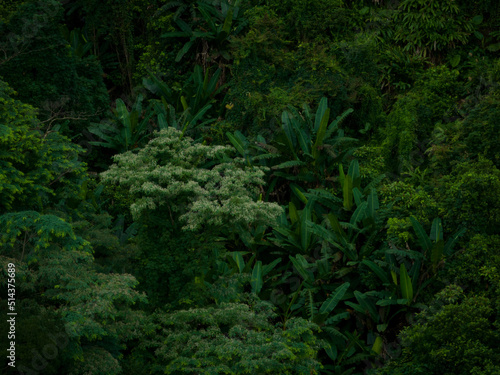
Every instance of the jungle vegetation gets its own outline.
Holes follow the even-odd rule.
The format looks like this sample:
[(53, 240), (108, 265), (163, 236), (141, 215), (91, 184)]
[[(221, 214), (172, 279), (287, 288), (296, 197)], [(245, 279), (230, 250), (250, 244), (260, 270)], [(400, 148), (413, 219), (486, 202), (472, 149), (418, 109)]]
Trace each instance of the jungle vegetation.
[[(9, 263), (16, 269), (16, 368), (3, 355), (0, 365), (1, 374), (139, 375), (144, 374), (316, 374), (495, 375), (500, 368), (500, 1), (486, 0), (0, 0), (0, 311), (7, 317)], [(9, 348), (5, 321), (0, 334), (1, 350)]]

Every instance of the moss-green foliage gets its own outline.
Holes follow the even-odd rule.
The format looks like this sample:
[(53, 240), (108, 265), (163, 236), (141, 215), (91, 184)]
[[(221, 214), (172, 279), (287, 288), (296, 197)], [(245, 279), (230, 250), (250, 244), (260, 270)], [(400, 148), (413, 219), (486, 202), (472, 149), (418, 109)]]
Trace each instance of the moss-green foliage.
[(417, 316), (417, 324), (403, 331), (402, 336), (405, 348), (401, 358), (388, 366), (382, 373), (387, 374), (438, 374), (442, 375), (463, 374), (492, 375), (500, 372), (500, 338), (498, 318), (489, 298), (470, 296), (464, 297), (460, 288), (452, 285), (439, 294), (430, 309)]
[(68, 135), (77, 136), (91, 121), (95, 121), (104, 113), (109, 101), (107, 92), (102, 80), (102, 71), (98, 62), (94, 57), (81, 58), (72, 54), (68, 43), (63, 37), (59, 24), (62, 19), (62, 5), (56, 1), (27, 1), (16, 8), (15, 12), (3, 26), (0, 32), (5, 59), (0, 62), (0, 74), (18, 93), (21, 100), (38, 108), (45, 127), (50, 127), (56, 124), (62, 125)]
[(431, 68), (421, 76), (417, 85), (405, 95), (398, 99), (387, 119), (387, 126), (383, 132), (383, 146), (386, 151), (389, 164), (393, 167), (397, 167), (401, 170), (422, 165), (424, 153), (430, 141), (431, 133), (438, 122), (446, 121), (454, 114), (456, 102), (461, 89), (457, 81), (458, 72), (442, 66), (437, 68)]
[[(246, 131), (266, 135), (273, 132), (279, 125), (281, 113), (289, 104), (299, 108), (305, 103), (317, 102), (323, 96), (329, 97), (333, 113), (341, 113), (348, 108), (355, 107), (355, 120), (351, 121), (348, 128), (363, 129), (368, 122), (374, 127), (381, 125), (383, 121), (381, 97), (374, 88), (377, 80), (376, 65), (373, 54), (376, 48), (374, 41), (371, 37), (362, 37), (338, 43), (303, 40), (289, 33), (284, 19), (279, 16), (279, 11), (267, 6), (258, 6), (247, 11), (250, 30), (244, 36), (233, 39), (233, 53), (236, 59), (232, 71), (234, 78), (230, 83), (228, 99), (235, 106), (227, 113), (227, 119)], [(310, 8), (305, 13), (315, 17)], [(361, 69), (352, 69), (355, 64), (360, 64)]]
[(465, 88), (468, 95), (466, 99), (458, 105), (458, 115), (452, 118), (452, 122), (439, 124), (435, 127), (429, 148), (424, 152), (430, 156), (430, 165), (435, 173), (448, 174), (456, 164), (471, 159), (475, 159), (481, 155), (492, 161), (498, 168), (499, 164), (499, 157), (496, 151), (498, 127), (499, 107), (499, 97), (498, 80), (500, 76), (500, 66), (498, 61), (486, 58), (478, 52), (466, 54), (467, 60), (464, 64), (468, 78)]
[(183, 232), (171, 224), (169, 214), (159, 212), (150, 215), (138, 235), (137, 242), (140, 252), (132, 264), (140, 283), (139, 288), (147, 293), (152, 306), (162, 306), (167, 303), (178, 306), (184, 303), (188, 305), (200, 306), (205, 299), (200, 296), (201, 288), (195, 282), (195, 278), (201, 278), (210, 271), (214, 265), (216, 250), (223, 251), (222, 245), (209, 238), (204, 238), (189, 232)]
[(483, 98), (476, 108), (472, 110), (468, 117), (464, 120), (463, 125), (462, 138), (464, 141), (466, 148), (465, 152), (471, 157), (475, 157), (482, 155), (493, 162), (497, 168), (500, 167), (500, 156), (498, 150), (498, 135), (500, 131), (500, 91), (498, 88), (490, 94)]
[(156, 357), (145, 364), (149, 374), (191, 374), (195, 372), (201, 374), (317, 374), (321, 366), (315, 357), (319, 349), (318, 342), (314, 334), (317, 329), (316, 325), (299, 318), (289, 320), (285, 329), (273, 321), (276, 317), (270, 304), (256, 301), (250, 306), (246, 304), (221, 304), (220, 306), (179, 311), (167, 314), (159, 313), (154, 315), (154, 331), (148, 333), (140, 349), (143, 353), (146, 348), (154, 351)]
[(81, 20), (85, 20), (84, 25), (88, 35), (87, 39), (92, 43), (92, 51), (99, 59), (104, 70), (107, 83), (117, 89), (128, 94), (132, 92), (135, 84), (132, 78), (136, 61), (134, 50), (136, 39), (142, 39), (140, 34), (144, 33), (145, 26), (155, 9), (150, 2), (143, 0), (111, 0), (106, 2), (95, 0), (75, 0), (66, 6), (68, 23), (74, 22), (80, 24)]
[[(54, 311), (58, 321), (62, 322), (64, 326), (63, 334), (67, 342), (63, 349), (64, 369), (74, 370), (76, 374), (102, 374), (99, 369), (111, 366), (116, 368), (121, 344), (130, 339), (136, 338), (133, 327), (138, 324), (140, 315), (130, 310), (129, 306), (139, 301), (145, 301), (144, 297), (132, 289), (138, 283), (132, 275), (109, 275), (96, 273), (92, 264), (93, 259), (90, 243), (75, 235), (70, 224), (53, 215), (44, 215), (31, 211), (0, 215), (0, 262), (4, 271), (8, 262), (16, 264), (16, 282), (21, 286), (16, 295), (17, 300), (31, 300), (43, 316), (45, 310), (42, 306)], [(46, 342), (40, 341), (31, 346), (21, 347), (22, 357), (27, 361), (22, 364), (28, 367), (31, 365), (23, 351), (42, 350)], [(86, 366), (93, 364), (93, 370), (79, 371), (78, 362), (86, 360)], [(2, 289), (6, 291), (6, 278), (2, 278)], [(31, 289), (22, 288), (23, 283), (27, 283)], [(31, 319), (38, 320), (40, 316), (34, 315)], [(28, 321), (28, 326), (34, 322)]]
[(500, 209), (498, 203), (500, 199), (500, 172), (491, 161), (480, 157), (479, 160), (460, 163), (454, 168), (451, 174), (444, 177), (438, 187), (438, 197), (440, 204), (439, 211), (445, 221), (445, 225), (449, 227), (455, 227), (465, 226), (472, 233), (478, 233), (493, 234), (497, 232), (500, 224)]
[(35, 116), (35, 110), (31, 106), (24, 104), (13, 98), (14, 92), (5, 82), (0, 81), (0, 209), (0, 214), (12, 209), (18, 210), (35, 208), (40, 210), (47, 204), (55, 200), (69, 197), (79, 192), (78, 181), (84, 175), (84, 165), (77, 160), (77, 154), (81, 152), (81, 148), (71, 143), (68, 139), (55, 132), (43, 134), (37, 130), (39, 122)]
[(272, 1), (266, 2), (277, 9), (283, 17), (290, 35), (294, 39), (304, 41), (311, 41), (315, 40), (319, 42), (325, 41), (335, 34), (342, 33), (348, 24), (348, 20), (346, 16), (346, 11), (343, 0), (328, 0), (300, 1), (287, 0), (283, 1)]
[(178, 80), (181, 76), (189, 74), (189, 67), (180, 67), (174, 63), (177, 52), (182, 46), (181, 42), (171, 38), (167, 39), (158, 37), (162, 33), (176, 31), (173, 23), (174, 13), (166, 12), (158, 13), (151, 18), (147, 24), (147, 31), (144, 39), (141, 43), (137, 43), (135, 47), (141, 52), (136, 67), (135, 77), (138, 81), (147, 76), (149, 71), (155, 74), (163, 74), (165, 80), (170, 82), (173, 79)]
[(379, 176), (383, 173), (385, 166), (385, 161), (383, 155), (383, 151), (382, 147), (378, 146), (365, 145), (360, 147), (359, 147), (354, 151), (353, 155), (358, 161), (360, 165), (361, 176), (367, 180), (371, 180)]
[(462, 251), (458, 253), (448, 267), (447, 276), (455, 282), (479, 293), (484, 293), (490, 296), (500, 293), (500, 289), (497, 289), (499, 285), (495, 285), (488, 277), (489, 273), (494, 274), (500, 269), (500, 236), (496, 235), (489, 236), (477, 234), (469, 241)]
[[(498, 0), (395, 1), (301, 0), (69, 0), (4, 0), (0, 7), (0, 73), (18, 94), (0, 80), (0, 299), (8, 297), (5, 281), (7, 263), (15, 263), (18, 318), (18, 372), (57, 374), (347, 374), (376, 373), (380, 361), (392, 359), (380, 374), (500, 374), (500, 278), (499, 274), (500, 178), (498, 153), (500, 16)], [(89, 132), (88, 121), (97, 123), (109, 104), (104, 83), (117, 103), (116, 123), (130, 123), (130, 136), (109, 168), (110, 154), (96, 146), (94, 134), (106, 141), (106, 125)], [(66, 338), (55, 356), (43, 351), (55, 331)], [(103, 172), (101, 181), (90, 180), (80, 157)], [(55, 129), (83, 144), (85, 154)], [(341, 128), (324, 129), (338, 115)], [(137, 114), (124, 111), (136, 99)], [(150, 110), (139, 109), (143, 97)]]
[(438, 216), (438, 204), (432, 196), (423, 189), (402, 181), (394, 181), (396, 182), (387, 183), (381, 186), (379, 190), (381, 197), (381, 203), (385, 205), (392, 205), (391, 216), (387, 221), (388, 229), (387, 234), (389, 239), (398, 245), (402, 245), (409, 242), (414, 237), (410, 220), (410, 216), (414, 216), (421, 223), (425, 225), (429, 225), (431, 221)]
[(395, 39), (403, 44), (406, 51), (425, 56), (429, 56), (437, 51), (441, 51), (452, 45), (467, 43), (474, 28), (474, 24), (469, 18), (470, 15), (463, 12), (455, 1), (451, 0), (445, 0), (438, 2), (426, 3), (420, 0), (402, 0), (398, 6), (399, 13), (397, 17), (398, 25), (395, 36)]

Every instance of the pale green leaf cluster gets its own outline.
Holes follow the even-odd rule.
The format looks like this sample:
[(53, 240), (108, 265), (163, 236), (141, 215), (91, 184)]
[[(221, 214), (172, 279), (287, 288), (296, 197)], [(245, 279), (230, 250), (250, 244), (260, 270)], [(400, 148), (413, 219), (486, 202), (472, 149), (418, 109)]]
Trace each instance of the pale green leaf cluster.
[[(129, 152), (115, 156), (115, 164), (101, 176), (105, 182), (115, 182), (129, 189), (135, 200), (130, 209), (136, 221), (151, 210), (167, 210), (173, 219), (178, 219), (184, 223), (184, 229), (194, 230), (204, 225), (220, 226), (229, 224), (246, 226), (262, 223), (272, 223), (281, 212), (281, 208), (275, 204), (254, 200), (259, 191), (258, 187), (264, 184), (264, 167), (244, 167), (239, 159), (234, 160), (225, 157), (233, 148), (225, 146), (211, 146), (196, 144), (189, 138), (183, 138), (181, 132), (170, 127), (157, 133), (155, 138), (145, 147), (137, 152)], [(216, 166), (209, 167), (210, 162)]]
[(170, 314), (159, 313), (154, 317), (157, 322), (157, 334), (145, 339), (145, 348), (154, 349), (160, 364), (153, 367), (150, 373), (185, 374), (290, 374), (317, 374), (321, 366), (316, 359), (320, 344), (314, 334), (318, 328), (315, 324), (300, 318), (293, 318), (288, 321), (286, 330), (279, 325), (275, 326), (272, 321), (276, 316), (269, 303), (260, 302), (252, 307), (245, 304), (223, 303), (221, 306), (178, 311)]
[(40, 126), (35, 109), (13, 98), (15, 92), (4, 82), (0, 80), (0, 213), (15, 210), (36, 208), (41, 209), (55, 194), (57, 190), (62, 195), (74, 195), (79, 189), (75, 181), (83, 176), (85, 168), (83, 163), (77, 160), (78, 154), (82, 151), (81, 147), (71, 143), (68, 139), (55, 132), (48, 132), (43, 135), (36, 128)]

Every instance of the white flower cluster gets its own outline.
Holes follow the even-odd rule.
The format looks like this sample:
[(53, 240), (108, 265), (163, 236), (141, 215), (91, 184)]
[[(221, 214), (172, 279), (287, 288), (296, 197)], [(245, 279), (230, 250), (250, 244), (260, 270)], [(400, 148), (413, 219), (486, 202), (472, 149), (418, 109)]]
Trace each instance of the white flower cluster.
[(101, 175), (105, 182), (115, 182), (127, 188), (137, 200), (131, 206), (131, 212), (136, 220), (149, 210), (167, 209), (186, 224), (183, 229), (195, 230), (202, 225), (211, 225), (220, 226), (268, 224), (273, 223), (283, 210), (276, 204), (256, 200), (260, 185), (264, 184), (264, 169), (257, 167), (246, 167), (237, 160), (230, 159), (226, 154), (233, 149), (227, 146), (210, 146), (193, 143), (192, 139), (182, 137), (180, 132), (172, 127), (155, 134), (156, 138), (138, 152), (131, 151), (115, 156), (115, 164)]

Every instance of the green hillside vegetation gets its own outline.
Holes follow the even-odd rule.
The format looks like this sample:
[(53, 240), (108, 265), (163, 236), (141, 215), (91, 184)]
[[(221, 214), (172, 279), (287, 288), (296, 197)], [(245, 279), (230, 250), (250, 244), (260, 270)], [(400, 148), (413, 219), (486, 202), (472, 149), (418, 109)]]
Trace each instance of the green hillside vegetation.
[[(0, 363), (1, 374), (141, 375), (318, 374), (493, 375), (500, 374), (500, 2), (493, 0), (182, 0), (67, 0), (0, 1), (0, 307), (3, 317), (15, 310), (15, 364), (6, 356)], [(11, 347), (6, 321), (0, 332), (1, 349)]]

